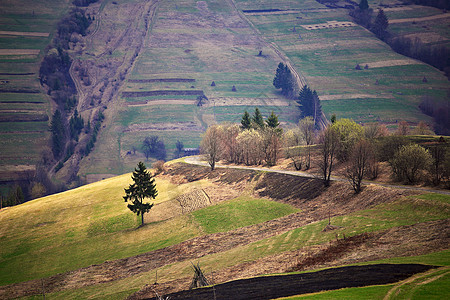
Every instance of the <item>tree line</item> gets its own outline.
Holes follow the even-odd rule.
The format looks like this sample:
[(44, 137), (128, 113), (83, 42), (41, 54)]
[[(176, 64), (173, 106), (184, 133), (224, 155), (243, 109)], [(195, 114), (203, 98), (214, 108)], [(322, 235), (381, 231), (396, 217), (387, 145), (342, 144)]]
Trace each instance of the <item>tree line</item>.
[[(278, 158), (283, 157), (291, 160), (292, 165), (296, 170), (309, 169), (313, 166), (326, 187), (331, 184), (331, 176), (338, 163), (345, 166), (345, 176), (356, 193), (361, 192), (363, 179), (376, 179), (379, 174), (379, 168), (380, 162), (386, 162), (391, 170), (391, 177), (395, 181), (411, 184), (422, 182), (432, 185), (443, 185), (449, 187), (450, 171), (450, 154), (448, 142), (442, 137), (437, 141), (420, 145), (404, 135), (409, 134), (409, 125), (405, 122), (399, 123), (398, 130), (390, 136), (386, 126), (375, 124), (362, 126), (349, 119), (341, 119), (331, 118), (334, 122), (324, 129), (319, 131), (314, 125), (313, 117), (307, 117), (299, 121), (296, 127), (283, 132), (278, 123), (277, 116), (273, 113), (263, 124), (259, 110), (255, 108), (255, 112), (252, 117), (245, 111), (240, 125), (230, 123), (212, 126), (208, 128), (201, 142), (201, 151), (205, 154), (210, 167), (214, 169), (217, 161), (221, 160), (231, 163), (250, 165), (264, 165), (272, 166), (277, 163)], [(432, 133), (422, 121), (415, 130), (416, 134)]]
[(305, 84), (299, 92), (297, 97), (295, 96), (296, 84), (293, 76), (288, 66), (280, 62), (277, 68), (275, 76), (273, 80), (273, 86), (278, 89), (281, 89), (281, 93), (285, 96), (289, 98), (296, 98), (296, 101), (299, 105), (301, 112), (302, 119), (303, 118), (310, 116), (312, 117), (316, 125), (318, 124), (322, 117), (322, 110), (319, 98), (317, 92), (306, 85)]
[[(359, 6), (349, 12), (350, 16), (352, 16), (356, 23), (370, 30), (379, 38), (384, 41), (395, 51), (403, 55), (420, 60), (437, 68), (442, 71), (444, 71), (447, 77), (450, 77), (450, 49), (444, 45), (428, 45), (422, 42), (420, 38), (410, 38), (399, 36), (395, 36), (388, 31), (389, 21), (383, 10), (379, 9), (378, 13), (373, 22), (373, 9), (370, 8), (367, 0), (361, 0)], [(426, 5), (443, 8), (448, 8), (448, 1), (432, 0), (434, 1), (422, 0), (414, 0), (416, 4)]]
[(205, 133), (200, 145), (201, 150), (206, 156), (211, 169), (214, 170), (217, 161), (223, 159), (230, 163), (242, 163), (248, 165), (258, 165), (264, 162), (269, 166), (274, 165), (279, 157), (282, 130), (279, 126), (278, 116), (273, 113), (265, 120), (258, 108), (256, 108), (252, 117), (246, 110), (243, 114), (240, 125), (230, 123), (210, 126)]

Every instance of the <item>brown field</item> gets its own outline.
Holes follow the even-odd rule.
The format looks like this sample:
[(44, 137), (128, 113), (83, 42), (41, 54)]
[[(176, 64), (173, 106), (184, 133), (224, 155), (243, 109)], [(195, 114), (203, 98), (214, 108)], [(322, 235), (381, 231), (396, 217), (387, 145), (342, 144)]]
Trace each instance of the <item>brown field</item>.
[(357, 26), (355, 23), (351, 22), (346, 22), (330, 21), (325, 22), (327, 23), (315, 24), (306, 25), (302, 25), (300, 26), (308, 30), (323, 29), (327, 29), (344, 27), (348, 27)]
[(39, 49), (0, 49), (0, 55), (38, 55), (40, 51)]
[(404, 59), (400, 60), (390, 60), (374, 62), (368, 62), (360, 63), (360, 66), (364, 67), (366, 64), (371, 68), (378, 68), (396, 66), (408, 65), (419, 64), (423, 64), (422, 62), (412, 59)]
[(0, 35), (8, 35), (25, 36), (42, 37), (48, 37), (49, 35), (49, 33), (41, 32), (27, 32), (9, 31), (0, 31)]
[(448, 18), (450, 17), (450, 13), (445, 13), (441, 14), (432, 16), (417, 18), (413, 18), (397, 19), (389, 20), (389, 23), (392, 24), (410, 22), (421, 22), (435, 20), (444, 18)]

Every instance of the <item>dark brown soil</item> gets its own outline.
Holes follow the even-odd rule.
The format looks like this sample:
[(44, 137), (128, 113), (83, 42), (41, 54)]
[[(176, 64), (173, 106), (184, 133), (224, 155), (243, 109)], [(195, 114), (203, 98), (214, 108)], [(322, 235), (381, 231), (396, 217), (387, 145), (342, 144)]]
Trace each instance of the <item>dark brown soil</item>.
[(183, 291), (167, 295), (171, 300), (182, 299), (190, 299), (194, 300), (207, 299), (225, 299), (266, 300), (297, 295), (344, 288), (386, 284), (394, 283), (405, 279), (417, 273), (425, 272), (434, 267), (432, 266), (416, 264), (379, 264), (375, 265), (342, 267), (309, 273), (289, 275), (269, 276), (258, 277), (233, 281), (211, 287)]

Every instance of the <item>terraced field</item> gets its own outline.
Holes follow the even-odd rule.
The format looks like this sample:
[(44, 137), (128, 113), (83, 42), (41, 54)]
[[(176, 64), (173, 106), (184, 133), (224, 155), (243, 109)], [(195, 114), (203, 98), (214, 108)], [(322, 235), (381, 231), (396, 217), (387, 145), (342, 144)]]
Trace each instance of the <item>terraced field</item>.
[[(352, 21), (346, 9), (335, 9), (327, 8), (312, 0), (282, 3), (269, 1), (255, 1), (235, 0), (241, 10), (260, 9), (285, 9), (286, 13), (245, 13), (246, 17), (254, 24), (267, 40), (274, 43), (284, 51), (296, 68), (305, 76), (312, 88), (316, 89), (322, 101), (322, 106), (328, 117), (334, 113), (339, 117), (351, 118), (358, 122), (394, 122), (404, 119), (414, 122), (421, 120), (430, 120), (419, 111), (418, 105), (425, 95), (444, 101), (449, 101), (447, 93), (449, 86), (447, 78), (438, 70), (418, 61), (407, 58), (392, 51), (389, 46), (379, 40), (371, 33), (359, 26), (338, 26)], [(385, 9), (389, 19), (395, 19), (396, 23), (389, 27), (396, 33), (402, 30), (419, 31), (428, 33), (437, 32), (426, 37), (440, 36), (439, 41), (447, 41), (450, 37), (448, 29), (448, 19), (439, 9), (417, 6), (408, 6), (404, 8)], [(376, 11), (380, 1), (369, 1), (370, 6)], [(399, 4), (395, 1), (382, 1), (383, 7), (390, 4)], [(363, 67), (367, 64), (369, 69), (355, 70), (357, 63)], [(415, 25), (411, 28), (412, 17), (417, 19)], [(427, 22), (444, 22), (439, 25), (435, 23), (427, 26)], [(423, 77), (430, 79), (426, 84), (422, 82)], [(434, 16), (423, 21), (419, 18)]]
[(0, 168), (5, 171), (0, 173), (0, 183), (20, 179), (24, 169), (33, 169), (40, 159), (42, 153), (47, 147), (49, 136), (48, 127), (51, 110), (49, 98), (41, 87), (39, 81), (39, 72), (40, 62), (44, 54), (44, 49), (50, 42), (58, 21), (67, 12), (70, 1), (66, 0), (51, 1), (47, 0), (42, 1), (20, 0), (18, 1), (1, 1), (0, 6)]
[[(90, 154), (91, 158), (81, 163), (80, 174), (102, 173), (107, 174), (122, 173), (131, 168), (137, 161), (143, 159), (143, 153), (129, 154), (131, 148), (140, 149), (144, 138), (151, 135), (156, 135), (164, 139), (169, 158), (173, 156), (176, 141), (180, 140), (188, 148), (198, 147), (202, 133), (208, 125), (223, 121), (238, 122), (246, 109), (252, 113), (257, 105), (266, 117), (273, 110), (284, 124), (297, 122), (300, 112), (295, 103), (282, 97), (272, 86), (273, 77), (280, 58), (255, 32), (246, 21), (242, 19), (229, 1), (185, 1), (163, 1), (156, 3), (157, 8), (152, 18), (142, 47), (120, 90), (118, 100), (108, 104), (107, 115), (111, 107), (111, 120), (108, 120), (94, 151)], [(202, 106), (198, 105), (197, 97), (202, 95), (208, 99), (202, 99)], [(108, 12), (109, 3), (104, 7), (104, 13)], [(232, 91), (234, 85), (237, 91)], [(262, 55), (258, 56), (260, 50)]]

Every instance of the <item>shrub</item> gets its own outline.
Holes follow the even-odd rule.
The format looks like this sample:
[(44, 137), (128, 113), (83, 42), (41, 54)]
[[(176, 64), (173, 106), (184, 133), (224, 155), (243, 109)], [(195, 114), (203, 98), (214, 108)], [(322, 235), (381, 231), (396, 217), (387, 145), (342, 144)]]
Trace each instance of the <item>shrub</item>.
[(428, 150), (419, 145), (415, 144), (409, 144), (411, 145), (402, 146), (400, 149), (389, 162), (392, 168), (392, 171), (395, 178), (400, 181), (405, 181), (412, 184), (416, 182), (420, 177), (421, 171), (426, 170), (431, 164), (432, 158)]
[(161, 160), (159, 160), (154, 163), (153, 164), (152, 166), (155, 171), (155, 175), (162, 174), (164, 171), (165, 173), (165, 162)]

